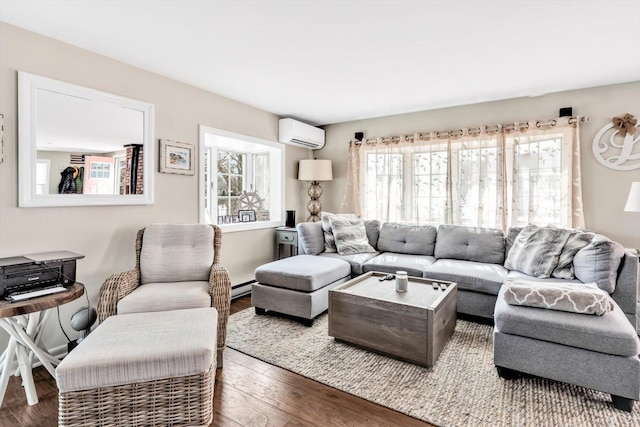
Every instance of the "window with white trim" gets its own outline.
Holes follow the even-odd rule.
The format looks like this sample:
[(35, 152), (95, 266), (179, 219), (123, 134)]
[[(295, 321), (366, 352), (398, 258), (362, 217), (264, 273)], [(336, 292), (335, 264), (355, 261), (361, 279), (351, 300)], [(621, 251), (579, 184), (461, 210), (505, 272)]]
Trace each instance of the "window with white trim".
[(211, 128), (201, 126), (201, 222), (216, 224), (229, 231), (258, 228), (282, 226), (283, 214), (284, 179), (283, 175), (284, 149), (282, 144)]

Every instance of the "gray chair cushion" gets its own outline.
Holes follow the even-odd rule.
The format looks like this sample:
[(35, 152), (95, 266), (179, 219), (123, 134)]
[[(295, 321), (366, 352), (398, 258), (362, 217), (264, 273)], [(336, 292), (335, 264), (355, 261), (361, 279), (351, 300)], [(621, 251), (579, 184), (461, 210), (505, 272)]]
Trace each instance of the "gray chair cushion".
[[(513, 270), (508, 272), (507, 278), (515, 280), (532, 280), (544, 282), (545, 281), (557, 281), (557, 279), (543, 278), (539, 278), (532, 276), (526, 274), (515, 270)], [(576, 279), (569, 280), (564, 280), (565, 282), (570, 283), (584, 283)]]
[(159, 313), (141, 313), (111, 316), (103, 322), (75, 349), (66, 356), (55, 371), (58, 388), (61, 392), (67, 392), (138, 383), (168, 378), (175, 378), (208, 372), (214, 364), (216, 353), (217, 312), (215, 308), (200, 308), (201, 309), (167, 311)]
[(436, 228), (428, 225), (422, 226), (394, 223), (384, 223), (381, 227), (377, 247), (379, 251), (384, 251), (402, 254), (413, 254), (433, 256), (436, 238)]
[(366, 232), (369, 243), (373, 248), (377, 248), (378, 238), (379, 240), (380, 226), (380, 221), (376, 220), (365, 220), (365, 224)]
[(325, 247), (324, 233), (323, 231), (321, 222), (304, 222), (296, 225), (298, 236), (298, 241), (299, 253), (304, 254), (317, 255), (325, 251)]
[(504, 264), (505, 255), (505, 240), (502, 230), (489, 228), (469, 227), (449, 225), (440, 225), (438, 228), (434, 254), (436, 258), (457, 259), (462, 260), (496, 264)]
[(516, 335), (614, 355), (625, 356), (637, 356), (640, 352), (640, 342), (635, 330), (617, 304), (612, 311), (603, 316), (598, 316), (565, 312), (532, 307), (514, 306), (507, 304), (503, 296), (503, 289), (498, 296), (495, 308), (495, 326), (501, 333)]
[(172, 282), (150, 283), (139, 286), (128, 295), (121, 299), (117, 305), (117, 314), (123, 314), (145, 312), (155, 312), (186, 309), (193, 308), (202, 308), (211, 306), (211, 298), (208, 292), (209, 285), (209, 281), (188, 281), (186, 282)]
[(208, 280), (214, 257), (214, 250), (213, 246), (214, 234), (213, 228), (209, 225), (203, 224), (151, 224), (144, 230), (140, 259), (141, 283), (193, 281)]
[(575, 277), (584, 282), (595, 282), (599, 288), (610, 293), (614, 292), (616, 285), (617, 275), (617, 271), (625, 251), (623, 246), (619, 243), (613, 241), (602, 235), (596, 234), (588, 245), (583, 248), (576, 253), (573, 259), (574, 271)]
[(363, 264), (373, 258), (379, 255), (379, 252), (367, 253), (356, 254), (350, 255), (341, 255), (337, 253), (329, 253), (323, 252), (318, 256), (325, 257), (334, 258), (346, 261), (351, 265), (351, 269), (352, 275), (359, 275), (363, 274)]
[(416, 277), (422, 277), (422, 273), (427, 267), (435, 262), (434, 256), (420, 255), (414, 255), (397, 253), (385, 252), (370, 260), (364, 263), (363, 268), (363, 272), (376, 271), (391, 273), (398, 271), (407, 271), (408, 275)]
[(516, 270), (537, 277), (545, 278), (549, 277), (558, 263), (559, 256), (570, 234), (570, 230), (551, 227), (538, 227), (530, 224), (519, 233), (508, 254), (504, 266), (510, 270)]
[(435, 263), (426, 268), (422, 276), (431, 279), (457, 282), (459, 290), (466, 290), (484, 293), (492, 295), (497, 295), (504, 281), (507, 277), (508, 271), (502, 265), (459, 260), (445, 259), (438, 259)]
[(341, 259), (332, 258), (309, 255), (298, 255), (269, 263), (258, 267), (255, 271), (255, 278), (259, 283), (298, 291), (309, 292), (314, 291), (343, 278), (351, 275), (351, 267), (349, 263)]

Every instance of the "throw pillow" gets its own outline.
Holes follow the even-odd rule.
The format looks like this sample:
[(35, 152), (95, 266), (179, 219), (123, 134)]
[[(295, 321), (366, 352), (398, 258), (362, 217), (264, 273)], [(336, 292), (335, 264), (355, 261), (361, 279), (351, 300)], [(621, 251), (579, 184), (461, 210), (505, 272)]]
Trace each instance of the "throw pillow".
[(519, 233), (510, 250), (504, 265), (508, 270), (516, 270), (535, 277), (544, 278), (549, 278), (555, 267), (557, 266), (560, 254), (568, 239), (571, 231), (567, 229), (563, 229), (552, 227), (538, 227), (534, 225), (528, 225)]
[(552, 273), (552, 277), (562, 279), (566, 279), (570, 280), (575, 278), (574, 271), (573, 258), (578, 251), (588, 245), (593, 238), (594, 234), (577, 230), (571, 231), (571, 233), (559, 257), (558, 264)]
[(518, 305), (585, 314), (593, 314), (601, 316), (614, 309), (614, 303), (606, 292), (598, 288), (595, 283), (572, 283), (523, 280), (506, 280), (504, 284), (504, 300), (511, 305)]
[(325, 247), (325, 252), (329, 253), (333, 253), (337, 252), (335, 242), (331, 225), (330, 221), (332, 218), (345, 217), (356, 217), (352, 214), (334, 214), (327, 212), (321, 212), (321, 218), (322, 228), (324, 233)]
[(334, 239), (337, 251), (341, 255), (348, 255), (362, 253), (369, 253), (376, 251), (369, 243), (364, 222), (361, 218), (353, 217), (335, 217), (330, 219)]
[(575, 277), (583, 282), (595, 282), (599, 288), (609, 293), (614, 293), (617, 279), (617, 271), (624, 253), (624, 247), (619, 243), (613, 241), (602, 235), (596, 234), (588, 245), (578, 251), (573, 260)]

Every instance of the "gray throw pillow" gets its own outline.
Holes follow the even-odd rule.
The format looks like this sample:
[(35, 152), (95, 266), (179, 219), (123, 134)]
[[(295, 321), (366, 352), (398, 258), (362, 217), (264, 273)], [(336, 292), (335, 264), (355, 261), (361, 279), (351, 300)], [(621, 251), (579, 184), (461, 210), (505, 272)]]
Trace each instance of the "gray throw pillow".
[(599, 288), (609, 293), (614, 293), (617, 279), (617, 271), (624, 253), (624, 247), (619, 243), (613, 241), (602, 235), (596, 234), (588, 245), (578, 251), (573, 259), (575, 277), (579, 280), (586, 283), (594, 281)]
[(323, 252), (325, 248), (324, 236), (322, 227), (320, 222), (303, 222), (296, 225), (296, 227), (298, 234), (298, 243), (301, 254), (317, 255)]
[(575, 279), (574, 271), (573, 258), (578, 251), (588, 245), (594, 237), (594, 233), (585, 232), (578, 230), (573, 230), (570, 235), (559, 257), (558, 264), (552, 273), (552, 277), (562, 279)]
[(535, 277), (544, 278), (549, 278), (554, 269), (558, 263), (560, 254), (568, 239), (571, 231), (567, 229), (563, 229), (552, 227), (538, 227), (534, 225), (528, 225), (518, 235), (513, 244), (509, 252), (504, 267), (510, 270), (516, 270)]
[(335, 214), (327, 212), (321, 212), (321, 221), (322, 227), (324, 234), (325, 252), (329, 253), (333, 253), (337, 252), (333, 233), (330, 221), (332, 218), (345, 217), (356, 217), (352, 214)]
[(341, 255), (347, 255), (363, 253), (369, 253), (376, 252), (374, 248), (369, 244), (365, 227), (364, 222), (361, 218), (353, 217), (336, 217), (330, 219), (331, 226), (333, 231), (333, 235), (337, 251)]

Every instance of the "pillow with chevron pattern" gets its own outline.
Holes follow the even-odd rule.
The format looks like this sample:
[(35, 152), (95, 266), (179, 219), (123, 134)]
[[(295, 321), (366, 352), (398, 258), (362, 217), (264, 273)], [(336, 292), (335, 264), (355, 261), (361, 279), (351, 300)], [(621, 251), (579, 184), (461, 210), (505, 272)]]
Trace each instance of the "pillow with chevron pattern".
[(376, 251), (370, 244), (366, 232), (364, 222), (361, 218), (353, 217), (331, 217), (330, 221), (337, 252), (341, 255), (346, 255), (362, 253), (371, 253)]

